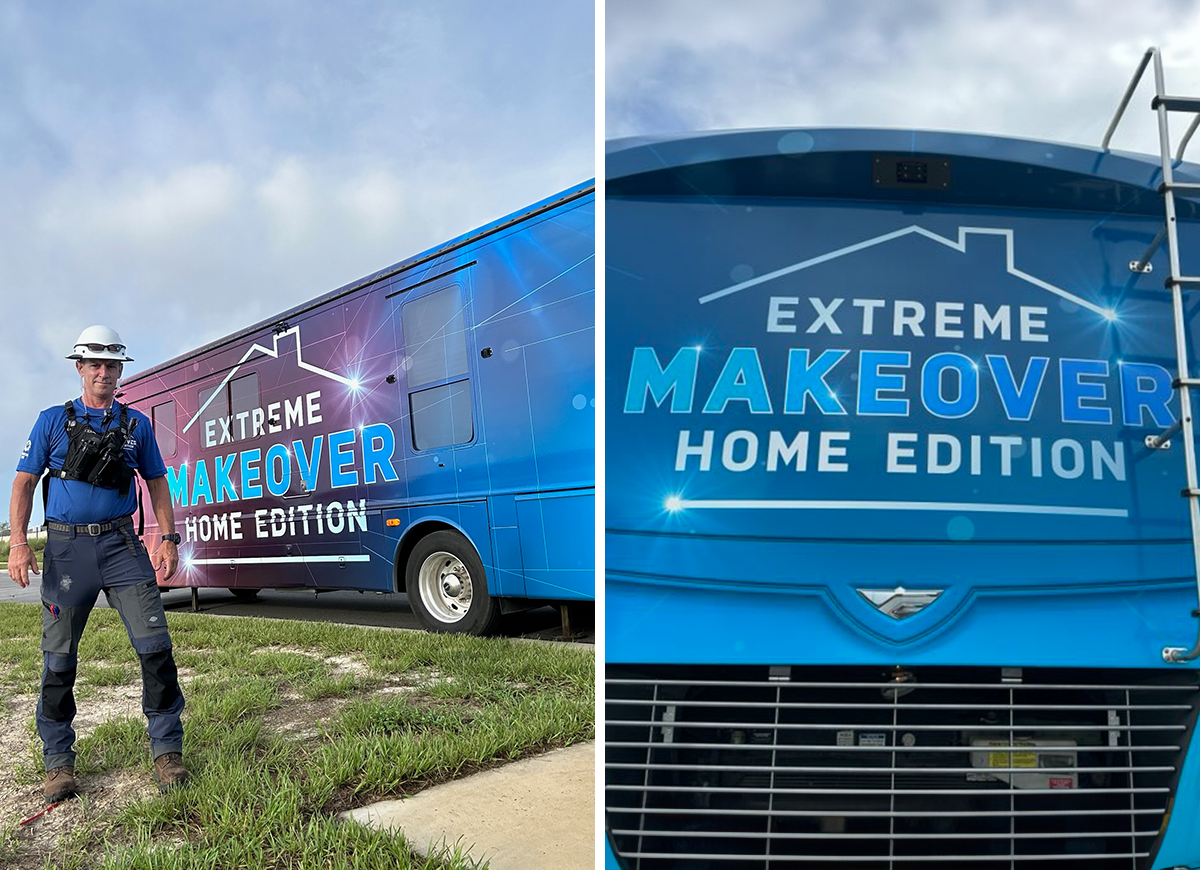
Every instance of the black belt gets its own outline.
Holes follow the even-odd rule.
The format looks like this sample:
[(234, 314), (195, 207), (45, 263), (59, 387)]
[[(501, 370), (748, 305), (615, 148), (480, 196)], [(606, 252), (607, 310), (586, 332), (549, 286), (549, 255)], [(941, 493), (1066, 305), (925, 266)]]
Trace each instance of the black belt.
[(72, 533), (76, 535), (86, 534), (93, 537), (115, 530), (127, 525), (132, 525), (132, 516), (127, 516), (103, 523), (96, 523), (75, 525), (55, 522), (51, 521), (46, 524), (48, 529), (59, 532)]

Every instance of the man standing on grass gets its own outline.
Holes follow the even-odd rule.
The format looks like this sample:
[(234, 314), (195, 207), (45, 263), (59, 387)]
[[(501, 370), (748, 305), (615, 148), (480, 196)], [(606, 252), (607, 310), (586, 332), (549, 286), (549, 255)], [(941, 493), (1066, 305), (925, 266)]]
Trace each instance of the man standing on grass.
[[(93, 326), (82, 331), (71, 355), (82, 381), (82, 397), (41, 412), (18, 463), (10, 509), (12, 531), (8, 573), (21, 588), (29, 585), (29, 573), (38, 574), (38, 560), (24, 539), (39, 478), (49, 468), (44, 493), (48, 535), (42, 584), (44, 669), (36, 723), (44, 746), (46, 801), (52, 803), (78, 794), (74, 770), (74, 687), (79, 641), (100, 590), (120, 615), (142, 666), (143, 709), (147, 718), (155, 778), (163, 792), (184, 784), (190, 776), (183, 764), (181, 714), (184, 706), (156, 574), (165, 581), (177, 570), (179, 535), (174, 532), (174, 517), (165, 467), (147, 416), (114, 400), (124, 361), (131, 361), (117, 332), (105, 326)], [(135, 532), (132, 515), (138, 506), (136, 471), (144, 478), (163, 539), (150, 555)]]

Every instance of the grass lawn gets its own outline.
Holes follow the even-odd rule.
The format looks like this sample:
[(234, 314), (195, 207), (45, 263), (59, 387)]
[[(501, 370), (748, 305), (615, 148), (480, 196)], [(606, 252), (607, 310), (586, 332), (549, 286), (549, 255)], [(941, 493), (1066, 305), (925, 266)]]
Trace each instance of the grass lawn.
[(400, 837), (335, 820), (336, 812), (384, 797), (396, 797), (488, 766), (594, 737), (594, 658), (591, 651), (546, 644), (284, 621), (174, 613), (169, 616), (185, 697), (185, 759), (195, 778), (189, 788), (161, 796), (152, 780), (137, 661), (115, 611), (96, 609), (82, 643), (77, 687), (77, 773), (84, 793), (23, 827), (17, 823), (43, 809), (41, 747), (32, 722), (40, 673), (40, 605), (0, 603), (0, 867), (37, 868), (411, 868), (450, 870), (475, 867), (469, 857), (451, 851), (427, 860), (412, 852)]

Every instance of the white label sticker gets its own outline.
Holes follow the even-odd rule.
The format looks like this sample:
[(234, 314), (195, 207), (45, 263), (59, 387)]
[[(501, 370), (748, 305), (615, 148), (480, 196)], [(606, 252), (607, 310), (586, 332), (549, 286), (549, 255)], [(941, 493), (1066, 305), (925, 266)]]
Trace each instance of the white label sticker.
[(888, 745), (886, 734), (882, 733), (864, 733), (859, 736), (858, 742), (860, 746), (883, 747)]
[(836, 733), (836, 746), (855, 746), (854, 736), (854, 732), (851, 730), (841, 730)]

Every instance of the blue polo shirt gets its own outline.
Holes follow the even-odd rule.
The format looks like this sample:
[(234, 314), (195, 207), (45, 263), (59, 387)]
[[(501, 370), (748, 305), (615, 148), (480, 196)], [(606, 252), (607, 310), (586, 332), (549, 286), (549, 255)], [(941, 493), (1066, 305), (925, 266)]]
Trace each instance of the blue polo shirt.
[[(80, 524), (104, 522), (132, 514), (137, 508), (136, 481), (132, 482), (127, 497), (121, 498), (118, 490), (96, 487), (81, 481), (65, 481), (59, 478), (50, 478), (46, 518), (57, 522)], [(66, 430), (66, 405), (60, 404), (41, 412), (17, 465), (17, 470), (41, 476), (48, 468), (61, 468), (67, 456), (69, 440)], [(128, 412), (131, 431), (123, 450), (126, 462), (146, 480), (164, 476), (166, 471), (149, 419), (139, 411), (129, 408)], [(107, 412), (85, 407), (80, 397), (73, 402), (77, 419), (88, 424), (98, 432), (119, 428), (121, 404), (113, 401), (111, 419), (102, 429), (101, 424)]]

